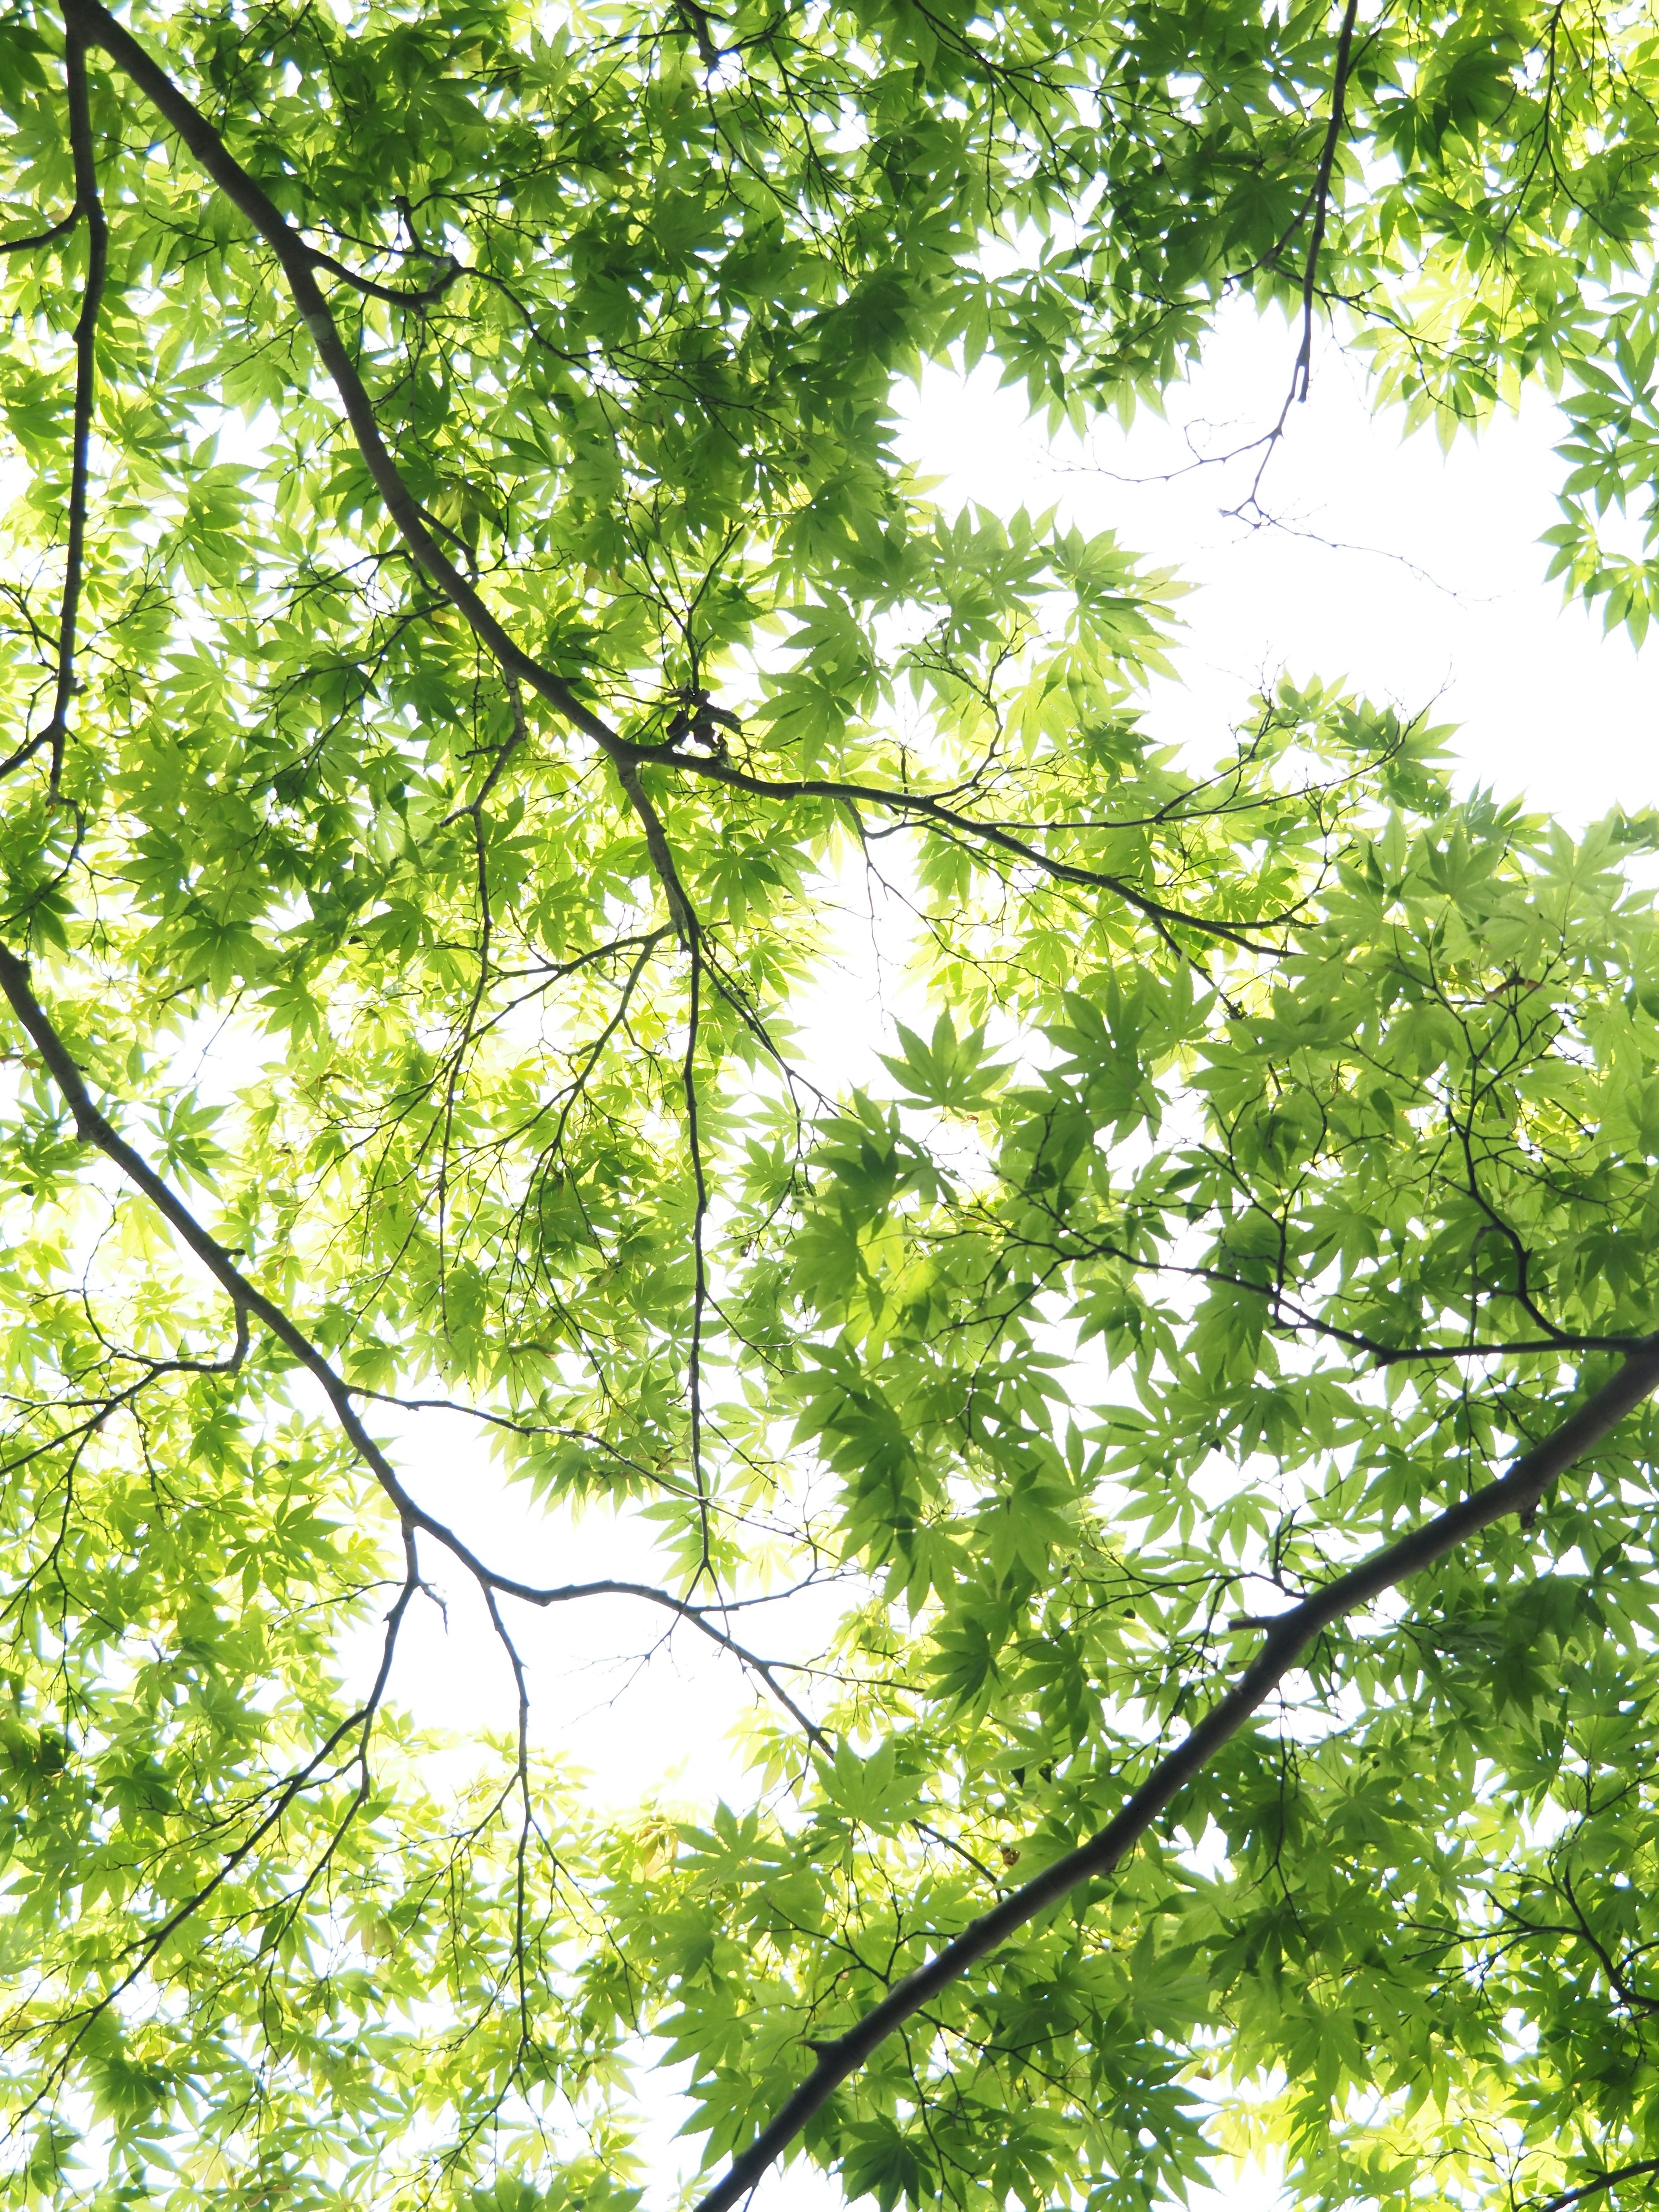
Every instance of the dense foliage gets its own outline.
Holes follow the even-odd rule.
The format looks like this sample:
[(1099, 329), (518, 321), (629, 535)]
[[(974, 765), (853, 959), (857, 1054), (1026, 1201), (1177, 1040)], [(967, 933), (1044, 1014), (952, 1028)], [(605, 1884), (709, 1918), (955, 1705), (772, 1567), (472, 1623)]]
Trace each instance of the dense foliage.
[[(1140, 694), (1170, 643), (1172, 580), (1046, 519), (941, 515), (893, 453), (892, 384), (925, 362), (994, 360), (1059, 422), (1157, 399), (1232, 293), (1288, 310), (1287, 380), (1326, 324), (1374, 359), (1379, 394), (1453, 429), (1542, 379), (1568, 409), (1557, 566), (1639, 635), (1652, 602), (1659, 21), (1575, 0), (1308, 8), (847, 0), (142, 8), (0, 13), (0, 279), (5, 285), (0, 987), (4, 988), (0, 2021), (9, 2202), (623, 2207), (674, 2193), (629, 2147), (686, 2061), (710, 2170), (744, 2146), (901, 1978), (1110, 1820), (1308, 1594), (1461, 1501), (1496, 1498), (1393, 1596), (1322, 1624), (1114, 1872), (1091, 1874), (925, 2003), (812, 2102), (797, 2146), (876, 2203), (1134, 2208), (1178, 2197), (1218, 2150), (1277, 2142), (1307, 2205), (1539, 2205), (1659, 2172), (1659, 1671), (1650, 1414), (1561, 1429), (1603, 1387), (1641, 1397), (1659, 1310), (1659, 927), (1639, 880), (1659, 824), (1616, 817), (1583, 840), (1451, 787), (1441, 734), (1313, 685), (1279, 684), (1200, 768), (1160, 748)], [(586, 1602), (558, 1574), (559, 1533), (580, 1508), (654, 1532), (641, 1632), (711, 1641), (755, 1693), (746, 1802), (608, 1816), (527, 1722), (515, 1741), (441, 1749), (399, 1700), (397, 1643), (432, 1573), (471, 1579), (510, 1652), (526, 1606)], [(790, 1040), (864, 870), (909, 901), (930, 1023), (888, 1036), (884, 1081), (847, 1093)], [(545, 1559), (492, 1559), (399, 1474), (385, 1399), (458, 1402), (545, 1513)], [(1517, 1515), (1481, 1486), (1540, 1439), (1548, 1464)]]

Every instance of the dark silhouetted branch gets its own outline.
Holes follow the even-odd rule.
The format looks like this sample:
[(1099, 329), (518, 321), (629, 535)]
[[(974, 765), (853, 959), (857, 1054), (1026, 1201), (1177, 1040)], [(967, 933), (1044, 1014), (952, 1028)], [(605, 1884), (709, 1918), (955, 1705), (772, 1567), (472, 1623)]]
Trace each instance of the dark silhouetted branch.
[(253, 1283), (140, 1153), (119, 1134), (90, 1096), (82, 1073), (33, 991), (27, 963), (0, 945), (0, 988), (73, 1115), (78, 1138), (103, 1152), (154, 1206), (229, 1296), (240, 1314), (258, 1320), (319, 1382), (351, 1448), (395, 1508), (404, 1526), (431, 1535), (472, 1576), (489, 1604), (504, 1595), (539, 1608), (606, 1595), (637, 1598), (675, 1614), (752, 1671), (813, 1743), (823, 1743), (823, 1733), (778, 1680), (777, 1666), (739, 1643), (708, 1616), (720, 1607), (698, 1606), (648, 1584), (610, 1581), (542, 1587), (492, 1569), (454, 1530), (419, 1504), (407, 1490), (387, 1454), (366, 1428), (353, 1402), (356, 1393), (319, 1347), (287, 1312)]
[(66, 40), (65, 65), (69, 130), (76, 190), (75, 216), (84, 216), (88, 225), (88, 265), (81, 309), (75, 330), (76, 375), (64, 581), (59, 615), (57, 682), (52, 711), (45, 736), (51, 750), (50, 788), (55, 798), (60, 787), (70, 703), (78, 687), (76, 674), (76, 630), (83, 585), (91, 437), (96, 386), (96, 331), (106, 276), (107, 225), (99, 193), (85, 64), (86, 43), (71, 29)]
[(14, 240), (0, 240), (0, 255), (26, 251), (52, 244), (70, 233), (78, 221), (81, 211), (78, 200), (62, 218), (45, 230)]
[(981, 823), (922, 793), (817, 780), (781, 783), (748, 775), (718, 761), (627, 740), (588, 706), (565, 680), (524, 650), (439, 544), (380, 432), (370, 396), (317, 282), (316, 270), (325, 264), (343, 277), (350, 274), (309, 246), (234, 157), (210, 122), (100, 0), (65, 0), (65, 16), (77, 37), (99, 46), (153, 104), (210, 178), (270, 246), (340, 399), (366, 467), (410, 552), (505, 669), (534, 690), (568, 723), (590, 738), (611, 760), (640, 819), (676, 926), (689, 938), (683, 898), (656, 820), (634, 770), (648, 761), (710, 776), (756, 795), (781, 799), (813, 796), (875, 805), (973, 839), (1027, 862), (1055, 880), (1107, 891), (1160, 926), (1180, 926), (1253, 951), (1273, 952), (1249, 931), (1281, 926), (1292, 917), (1279, 915), (1250, 926), (1188, 913), (1112, 874), (1055, 860), (996, 825)]
[(1610, 2171), (1574, 2188), (1530, 2207), (1529, 2212), (1565, 2212), (1565, 2209), (1580, 2203), (1630, 2179), (1659, 2175), (1659, 2158), (1634, 2163)]
[(888, 2037), (1047, 1908), (1086, 1883), (1110, 1874), (1189, 1784), (1243, 1728), (1326, 1628), (1436, 1563), (1481, 1529), (1508, 1516), (1530, 1513), (1553, 1482), (1659, 1387), (1659, 1336), (1629, 1355), (1612, 1378), (1498, 1478), (1273, 1620), (1257, 1657), (1174, 1750), (1163, 1758), (1107, 1826), (998, 1904), (903, 1981), (842, 2037), (817, 2046), (820, 2055), (811, 2073), (696, 2207), (695, 2212), (730, 2212), (823, 2107), (841, 2083), (859, 2071)]

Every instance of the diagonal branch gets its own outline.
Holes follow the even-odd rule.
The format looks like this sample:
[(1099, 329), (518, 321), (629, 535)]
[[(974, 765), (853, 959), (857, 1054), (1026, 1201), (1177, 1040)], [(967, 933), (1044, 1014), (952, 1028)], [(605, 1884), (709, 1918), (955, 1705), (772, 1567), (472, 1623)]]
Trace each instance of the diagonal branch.
[(637, 772), (637, 749), (627, 746), (619, 738), (611, 752), (619, 782), (641, 825), (651, 864), (663, 890), (672, 922), (682, 943), (693, 953), (694, 967), (698, 956), (699, 926), (684, 884), (661, 816), (643, 787)]
[[(1261, 513), (1258, 496), (1278, 443), (1283, 437), (1292, 403), (1306, 403), (1310, 396), (1315, 309), (1318, 291), (1318, 264), (1327, 228), (1331, 180), (1343, 125), (1358, 0), (1346, 0), (1334, 71), (1330, 114), (1310, 201), (1313, 218), (1302, 279), (1302, 337), (1288, 389), (1275, 425), (1255, 444), (1264, 449), (1249, 493), (1233, 514), (1242, 517)], [(1278, 267), (1278, 254), (1292, 233), (1287, 232), (1268, 258), (1267, 265)], [(1305, 207), (1291, 231), (1306, 217)]]
[(1352, 41), (1358, 11), (1358, 0), (1347, 0), (1341, 24), (1333, 82), (1330, 115), (1315, 182), (1313, 217), (1303, 283), (1303, 336), (1292, 381), (1300, 377), (1299, 399), (1305, 404), (1310, 392), (1314, 316), (1319, 258), (1326, 233), (1333, 169), (1343, 125)]
[(422, 311), (439, 302), (462, 274), (469, 273), (452, 254), (442, 257), (440, 274), (429, 285), (414, 291), (387, 286), (359, 273), (319, 249), (306, 247), (313, 266), (322, 268), (361, 294), (386, 304)]
[(48, 246), (69, 234), (77, 223), (81, 210), (77, 200), (64, 216), (43, 231), (11, 240), (0, 240), (0, 256)]
[(1630, 2179), (1659, 2175), (1659, 2158), (1630, 2164), (1600, 2175), (1577, 2187), (1544, 2201), (1533, 2208), (1533, 2212), (1566, 2212), (1566, 2209)]
[(614, 756), (623, 742), (563, 681), (520, 647), (468, 580), (439, 545), (382, 436), (368, 392), (337, 325), (314, 273), (321, 260), (229, 150), (210, 123), (100, 0), (65, 0), (64, 16), (76, 39), (99, 46), (155, 106), (208, 175), (271, 248), (327, 374), (335, 385), (362, 459), (392, 519), (421, 567), (457, 608), (503, 666), (536, 690), (562, 717)]
[(86, 43), (71, 28), (64, 50), (69, 130), (76, 185), (75, 216), (85, 215), (88, 227), (88, 266), (80, 314), (75, 329), (76, 375), (64, 583), (58, 625), (57, 684), (52, 714), (41, 740), (50, 744), (50, 790), (55, 799), (61, 782), (70, 702), (78, 688), (76, 674), (76, 629), (83, 583), (91, 433), (95, 396), (96, 334), (107, 267), (107, 224), (99, 192), (85, 64)]
[(600, 1595), (631, 1595), (672, 1612), (752, 1671), (815, 1744), (823, 1742), (823, 1733), (778, 1680), (776, 1665), (748, 1649), (708, 1618), (708, 1610), (651, 1585), (614, 1581), (550, 1587), (535, 1585), (494, 1570), (449, 1527), (420, 1505), (408, 1492), (390, 1458), (365, 1426), (353, 1402), (356, 1393), (318, 1346), (282, 1307), (258, 1289), (167, 1183), (118, 1132), (92, 1099), (80, 1069), (33, 989), (27, 964), (0, 945), (0, 990), (31, 1040), (74, 1118), (78, 1139), (102, 1152), (148, 1199), (231, 1297), (240, 1316), (258, 1319), (319, 1384), (351, 1448), (398, 1511), (402, 1525), (432, 1535), (474, 1577), (488, 1605), (502, 1595), (539, 1607)]
[[(1273, 1620), (1258, 1656), (1175, 1749), (1164, 1757), (1106, 1827), (1000, 1902), (904, 1980), (842, 2037), (823, 2045), (813, 2070), (695, 2209), (695, 2212), (730, 2212), (823, 2106), (841, 2083), (859, 2071), (887, 2038), (1047, 1908), (1084, 1885), (1112, 1873), (1185, 1788), (1241, 1729), (1328, 1627), (1440, 1560), (1474, 1534), (1513, 1513), (1526, 1518), (1561, 1474), (1598, 1444), (1659, 1386), (1659, 1334), (1629, 1354), (1612, 1378), (1501, 1475)], [(1575, 2198), (1556, 2199), (1554, 2212)]]
[(664, 747), (634, 747), (635, 757), (684, 769), (754, 796), (781, 799), (817, 798), (850, 805), (869, 805), (967, 836), (1040, 870), (1052, 879), (1082, 888), (1109, 890), (1150, 921), (1193, 928), (1247, 950), (1267, 952), (1277, 950), (1254, 939), (1250, 930), (1283, 927), (1296, 917), (1293, 908), (1247, 926), (1200, 915), (1167, 904), (1115, 874), (1055, 859), (1000, 823), (981, 820), (948, 805), (943, 797), (904, 788), (821, 778), (777, 779), (758, 776), (717, 755), (693, 755)]
[[(939, 801), (894, 789), (818, 781), (775, 783), (656, 745), (630, 742), (586, 704), (566, 681), (522, 648), (439, 544), (380, 432), (371, 398), (316, 279), (319, 265), (356, 282), (307, 243), (235, 158), (213, 125), (100, 0), (64, 0), (65, 19), (78, 39), (99, 46), (154, 105), (201, 167), (270, 246), (340, 399), (362, 459), (390, 516), (414, 557), (507, 672), (530, 687), (567, 722), (592, 740), (611, 761), (641, 822), (677, 928), (689, 938), (686, 914), (656, 816), (640, 786), (635, 769), (650, 761), (709, 775), (755, 794), (781, 799), (815, 795), (878, 805), (979, 838), (1038, 867), (1053, 878), (1109, 892), (1157, 924), (1178, 924), (1247, 950), (1271, 952), (1238, 924), (1206, 918), (1166, 904), (1117, 876), (1056, 861), (999, 828), (951, 812)], [(1280, 915), (1256, 926), (1271, 928), (1291, 918)]]
[(72, 2017), (75, 2030), (58, 2051), (46, 2081), (15, 2118), (21, 2118), (35, 2111), (48, 2094), (51, 2085), (64, 2079), (74, 2053), (82, 2046), (95, 2026), (137, 1983), (173, 1934), (206, 1905), (285, 1817), (289, 1808), (320, 1775), (326, 1780), (338, 1779), (339, 1768), (329, 1772), (329, 1764), (342, 1744), (356, 1732), (360, 1784), (320, 1862), (306, 1879), (308, 1891), (331, 1858), (368, 1797), (371, 1785), (368, 1757), (371, 1735), (386, 1692), (403, 1620), (419, 1584), (410, 1527), (403, 1528), (406, 1568), (398, 1594), (386, 1617), (380, 1661), (374, 1680), (362, 1705), (339, 1722), (302, 1765), (294, 1768), (271, 1792), (264, 1811), (213, 1872), (122, 1955), (125, 1968), (97, 1998)]

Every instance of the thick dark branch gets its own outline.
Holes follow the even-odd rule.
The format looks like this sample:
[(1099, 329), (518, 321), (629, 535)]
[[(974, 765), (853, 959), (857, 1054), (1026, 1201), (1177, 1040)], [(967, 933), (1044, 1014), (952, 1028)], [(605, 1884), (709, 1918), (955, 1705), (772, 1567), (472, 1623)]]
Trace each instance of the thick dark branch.
[(339, 396), (362, 459), (388, 512), (415, 558), (503, 665), (544, 697), (564, 719), (613, 753), (623, 741), (559, 677), (523, 651), (438, 544), (382, 436), (368, 391), (334, 320), (314, 274), (321, 257), (286, 220), (263, 189), (239, 163), (204, 116), (100, 0), (65, 0), (65, 20), (78, 40), (100, 46), (153, 104), (209, 176), (274, 252), (295, 302)]
[(1107, 1827), (1006, 1898), (897, 1986), (847, 2033), (826, 2045), (805, 2080), (697, 2206), (695, 2212), (726, 2212), (744, 2197), (842, 2082), (860, 2069), (888, 2037), (1041, 1912), (1081, 1886), (1110, 1874), (1188, 1784), (1242, 1729), (1326, 1628), (1435, 1564), (1480, 1530), (1508, 1516), (1532, 1512), (1553, 1483), (1659, 1387), (1659, 1335), (1628, 1356), (1612, 1378), (1500, 1476), (1273, 1620), (1256, 1658), (1173, 1752), (1163, 1758)]
[(1650, 2176), (1659, 2176), (1659, 2158), (1634, 2163), (1606, 2172), (1571, 2190), (1544, 2201), (1531, 2208), (1531, 2212), (1565, 2212), (1565, 2209), (1613, 2187), (1626, 2180)]
[(1314, 314), (1319, 257), (1325, 236), (1333, 167), (1342, 130), (1352, 44), (1357, 19), (1358, 0), (1348, 0), (1342, 20), (1334, 76), (1331, 112), (1315, 183), (1313, 217), (1303, 283), (1304, 330), (1296, 372), (1300, 380), (1300, 398), (1304, 404), (1309, 397)]
[(363, 1425), (353, 1402), (356, 1394), (319, 1347), (283, 1309), (260, 1291), (138, 1152), (123, 1139), (92, 1099), (80, 1070), (33, 990), (27, 964), (0, 945), (0, 988), (72, 1113), (79, 1139), (101, 1151), (149, 1200), (229, 1295), (240, 1314), (256, 1317), (319, 1382), (350, 1446), (396, 1509), (402, 1524), (431, 1535), (472, 1576), (487, 1601), (502, 1595), (539, 1607), (600, 1595), (632, 1595), (673, 1613), (752, 1670), (813, 1741), (822, 1742), (822, 1733), (779, 1682), (775, 1666), (721, 1630), (702, 1608), (650, 1585), (611, 1581), (550, 1587), (533, 1585), (490, 1568), (451, 1528), (422, 1508), (407, 1491), (389, 1457)]
[(78, 200), (64, 216), (44, 231), (9, 240), (0, 240), (0, 256), (46, 246), (68, 234), (78, 222), (81, 209)]
[(85, 64), (86, 44), (72, 30), (66, 40), (65, 64), (69, 129), (76, 191), (76, 214), (85, 216), (88, 226), (88, 265), (82, 306), (74, 336), (76, 362), (64, 584), (59, 615), (57, 683), (53, 707), (46, 733), (51, 750), (50, 789), (55, 797), (60, 787), (70, 702), (78, 687), (75, 673), (76, 632), (83, 578), (92, 423), (94, 404), (96, 331), (105, 284), (107, 259), (107, 226), (98, 187)]
[[(815, 795), (883, 806), (973, 837), (1034, 866), (1055, 880), (1110, 892), (1156, 923), (1187, 927), (1245, 949), (1272, 953), (1240, 924), (1207, 919), (1165, 904), (1116, 876), (1057, 861), (995, 825), (980, 823), (921, 793), (816, 780), (779, 783), (750, 776), (722, 763), (629, 742), (585, 704), (565, 681), (521, 648), (438, 543), (381, 434), (369, 395), (316, 281), (315, 270), (322, 260), (238, 162), (204, 116), (99, 0), (65, 0), (65, 16), (81, 38), (100, 46), (158, 109), (199, 164), (270, 247), (340, 398), (366, 466), (392, 518), (413, 556), (506, 670), (532, 688), (568, 722), (593, 740), (611, 759), (641, 820), (677, 927), (689, 938), (684, 898), (658, 822), (633, 770), (648, 760), (709, 776), (755, 794), (781, 799)], [(1292, 918), (1285, 914), (1255, 926), (1278, 927)]]

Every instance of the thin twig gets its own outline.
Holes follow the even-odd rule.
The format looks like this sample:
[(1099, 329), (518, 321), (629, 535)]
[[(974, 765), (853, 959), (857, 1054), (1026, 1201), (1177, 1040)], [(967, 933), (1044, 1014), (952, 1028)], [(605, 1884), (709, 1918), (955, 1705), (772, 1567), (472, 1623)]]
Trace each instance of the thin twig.
[(1347, 0), (1340, 30), (1333, 82), (1331, 112), (1315, 183), (1313, 218), (1303, 283), (1304, 331), (1295, 371), (1300, 377), (1299, 399), (1304, 404), (1309, 397), (1314, 314), (1319, 258), (1326, 232), (1331, 176), (1343, 125), (1352, 44), (1357, 17), (1358, 0)]
[(683, 1067), (683, 1083), (687, 1119), (687, 1141), (694, 1182), (693, 1237), (693, 1297), (687, 1374), (690, 1424), (690, 1461), (697, 1503), (701, 1548), (699, 1577), (714, 1575), (709, 1538), (709, 1503), (702, 1454), (702, 1335), (709, 1295), (704, 1235), (709, 1202), (702, 1146), (696, 1087), (696, 1066), (703, 961), (702, 935), (692, 915), (691, 960), (686, 1043)]
[(1333, 82), (1331, 110), (1312, 193), (1313, 220), (1302, 283), (1303, 333), (1288, 391), (1275, 424), (1257, 443), (1264, 448), (1249, 495), (1231, 513), (1239, 518), (1259, 507), (1259, 493), (1276, 447), (1283, 436), (1291, 406), (1297, 400), (1305, 404), (1310, 394), (1314, 317), (1319, 258), (1326, 233), (1330, 183), (1343, 123), (1353, 34), (1358, 0), (1347, 0), (1340, 28)]

